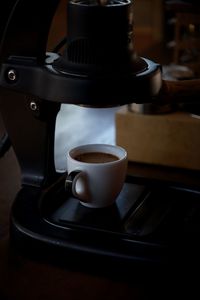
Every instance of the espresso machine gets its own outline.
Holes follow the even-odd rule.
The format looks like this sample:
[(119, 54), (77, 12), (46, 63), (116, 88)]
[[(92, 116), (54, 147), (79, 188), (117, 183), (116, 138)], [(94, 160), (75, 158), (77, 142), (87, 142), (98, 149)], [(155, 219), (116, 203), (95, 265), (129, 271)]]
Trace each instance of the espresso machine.
[(188, 250), (197, 243), (200, 230), (200, 190), (173, 183), (164, 183), (160, 180), (150, 180), (127, 175), (126, 181), (114, 207), (99, 209), (92, 209), (81, 206), (64, 188), (66, 173), (58, 173), (55, 168), (54, 157), (55, 122), (61, 103), (95, 107), (119, 106), (124, 104), (162, 101), (161, 93), (167, 89), (162, 79), (162, 66), (146, 58), (139, 57), (133, 47), (133, 31), (132, 0), (71, 0), (66, 3), (67, 13), (67, 37), (60, 43), (66, 47), (61, 55), (56, 52), (46, 52), (49, 28), (60, 0), (41, 1), (37, 0), (8, 0), (1, 9), (0, 84), (0, 107), (6, 130), (5, 144), (12, 144), (21, 169), (21, 188), (13, 202), (10, 220), (10, 232), (11, 240), (21, 251), (50, 254), (67, 257), (72, 257), (76, 262), (80, 257), (87, 262), (112, 262), (128, 266), (135, 264), (156, 265), (165, 264), (177, 257), (183, 248)]

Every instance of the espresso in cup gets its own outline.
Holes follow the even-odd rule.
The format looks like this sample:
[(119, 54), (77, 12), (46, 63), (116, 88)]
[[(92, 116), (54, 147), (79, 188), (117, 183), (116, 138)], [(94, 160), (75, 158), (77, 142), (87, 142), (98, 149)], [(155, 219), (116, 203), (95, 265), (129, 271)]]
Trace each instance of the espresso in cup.
[(117, 156), (110, 153), (98, 152), (85, 152), (87, 153), (83, 153), (76, 156), (75, 159), (81, 162), (90, 163), (106, 163), (115, 161), (119, 159)]
[(125, 180), (127, 167), (127, 153), (125, 149), (116, 145), (98, 144), (90, 144), (86, 145), (82, 145), (69, 150), (67, 154), (67, 172), (68, 174), (66, 178), (65, 185), (66, 190), (72, 193), (74, 197), (79, 199), (82, 205), (92, 208), (99, 208), (108, 206), (114, 203), (123, 186)]

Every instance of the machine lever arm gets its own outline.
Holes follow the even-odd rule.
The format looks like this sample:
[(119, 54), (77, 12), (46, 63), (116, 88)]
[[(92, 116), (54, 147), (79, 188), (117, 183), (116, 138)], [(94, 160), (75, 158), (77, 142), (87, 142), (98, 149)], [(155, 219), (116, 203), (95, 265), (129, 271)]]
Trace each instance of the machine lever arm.
[(194, 79), (190, 80), (185, 80), (173, 81), (163, 80), (159, 99), (162, 103), (186, 103), (195, 102), (200, 103), (200, 79)]

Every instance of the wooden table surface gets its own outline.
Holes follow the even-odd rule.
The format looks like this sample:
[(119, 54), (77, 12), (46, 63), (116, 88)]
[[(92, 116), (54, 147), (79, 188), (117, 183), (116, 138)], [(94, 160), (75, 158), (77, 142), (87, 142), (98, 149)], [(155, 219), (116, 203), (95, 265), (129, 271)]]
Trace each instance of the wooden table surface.
[[(154, 269), (150, 270), (150, 275), (148, 279), (144, 276), (138, 275), (136, 269), (132, 270), (129, 280), (120, 276), (110, 276), (75, 269), (40, 261), (29, 259), (17, 252), (15, 250), (10, 243), (9, 234), (9, 216), (11, 205), (20, 186), (20, 170), (15, 156), (11, 148), (8, 153), (0, 160), (0, 300), (26, 300), (30, 299), (45, 300), (66, 299), (70, 300), (77, 299), (100, 300), (105, 299), (116, 300), (121, 299), (125, 300), (134, 299), (181, 299), (180, 293), (184, 290), (185, 297), (189, 291), (190, 299), (195, 287), (190, 288), (182, 283), (179, 285), (176, 277), (172, 282), (173, 269), (169, 277), (159, 277), (155, 280), (153, 275)], [(60, 124), (57, 129), (57, 141), (68, 140), (68, 135), (71, 131), (71, 145), (78, 143), (74, 139), (78, 130), (75, 130), (75, 125), (83, 119), (84, 121), (88, 119), (86, 110), (83, 112), (76, 112), (72, 106), (71, 110), (63, 112), (59, 120)], [(93, 111), (90, 122), (97, 124), (96, 130), (99, 130), (98, 118), (101, 118), (101, 133), (97, 142), (107, 142), (114, 143), (114, 109), (99, 112)], [(150, 171), (146, 172), (146, 167), (132, 166), (134, 172), (151, 176), (166, 176), (166, 172), (161, 171), (155, 167), (154, 172)], [(65, 141), (64, 146), (60, 149), (56, 148), (57, 158), (57, 169), (62, 168), (62, 161), (58, 156), (63, 154), (63, 162), (66, 149)], [(89, 142), (96, 137), (95, 129), (92, 125), (92, 130), (84, 139)], [(167, 170), (167, 176), (177, 179), (181, 176)], [(192, 180), (190, 174), (182, 174), (182, 181)], [(3, 125), (0, 119), (0, 136), (3, 131)], [(193, 175), (193, 180), (197, 182), (200, 179)], [(91, 128), (91, 123), (87, 126)], [(64, 134), (64, 127), (66, 130)]]

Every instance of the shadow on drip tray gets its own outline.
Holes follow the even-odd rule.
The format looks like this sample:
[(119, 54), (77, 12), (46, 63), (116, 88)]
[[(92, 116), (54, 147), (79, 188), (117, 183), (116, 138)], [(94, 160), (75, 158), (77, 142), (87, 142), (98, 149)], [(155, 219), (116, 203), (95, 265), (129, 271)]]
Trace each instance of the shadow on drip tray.
[[(66, 210), (62, 213), (61, 212), (60, 219), (59, 217), (60, 222), (75, 222), (78, 224), (85, 226), (92, 226), (93, 228), (97, 228), (112, 231), (120, 231), (122, 230), (122, 226), (120, 216), (118, 209), (116, 205), (112, 205), (110, 208), (92, 209), (88, 208), (78, 203), (77, 205), (72, 205), (70, 209)], [(73, 201), (74, 203), (74, 199), (70, 199)]]
[(184, 190), (175, 188), (167, 188), (163, 189), (152, 190), (141, 202), (133, 212), (126, 224), (126, 232), (137, 236), (150, 238), (156, 241), (167, 243), (171, 243), (175, 241), (194, 238), (200, 234), (200, 193), (188, 190)]

